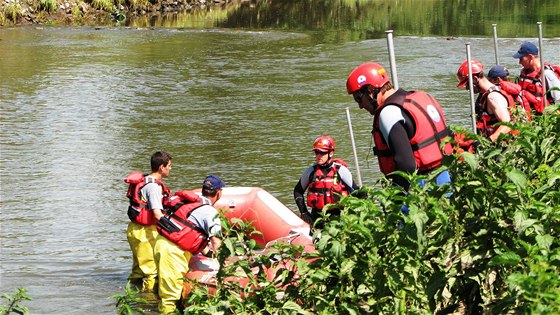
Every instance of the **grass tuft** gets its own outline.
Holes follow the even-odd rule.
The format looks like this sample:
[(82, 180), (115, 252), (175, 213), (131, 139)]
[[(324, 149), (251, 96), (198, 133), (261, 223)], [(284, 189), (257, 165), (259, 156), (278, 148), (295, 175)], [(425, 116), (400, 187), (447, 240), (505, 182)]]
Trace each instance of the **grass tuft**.
[(114, 5), (112, 0), (92, 0), (92, 7), (96, 9), (105, 11), (112, 12), (114, 8)]
[(56, 0), (40, 0), (40, 9), (41, 9), (48, 12), (53, 12), (57, 10), (58, 4)]

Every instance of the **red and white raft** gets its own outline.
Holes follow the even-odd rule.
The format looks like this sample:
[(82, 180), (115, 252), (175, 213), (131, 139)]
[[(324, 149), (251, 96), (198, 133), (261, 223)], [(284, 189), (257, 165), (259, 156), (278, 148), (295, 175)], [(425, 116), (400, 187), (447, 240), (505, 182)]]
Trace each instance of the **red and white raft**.
[[(302, 246), (305, 252), (311, 252), (315, 250), (310, 233), (310, 226), (277, 199), (262, 188), (252, 187), (224, 187), (221, 199), (213, 206), (218, 209), (222, 209), (225, 216), (230, 220), (236, 218), (246, 222), (252, 222), (253, 227), (263, 235), (256, 234), (251, 237), (258, 243), (265, 248), (270, 245), (279, 242)], [(189, 266), (190, 270), (184, 277), (194, 280), (208, 287), (211, 294), (215, 286), (215, 276), (219, 267), (217, 261), (199, 254), (191, 258)], [(185, 282), (183, 297), (187, 297), (192, 289), (192, 282)], [(248, 283), (248, 279), (237, 278), (229, 280), (238, 282), (242, 285)], [(266, 272), (270, 278), (274, 277), (276, 270), (271, 270)], [(293, 264), (288, 261), (284, 266), (287, 268)]]

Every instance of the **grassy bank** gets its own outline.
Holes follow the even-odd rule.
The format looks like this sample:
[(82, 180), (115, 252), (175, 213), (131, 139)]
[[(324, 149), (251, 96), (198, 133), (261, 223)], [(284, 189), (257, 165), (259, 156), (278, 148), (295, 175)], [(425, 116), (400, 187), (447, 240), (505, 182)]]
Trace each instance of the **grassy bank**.
[(27, 25), (33, 24), (42, 25), (109, 25), (123, 21), (128, 16), (135, 16), (168, 12), (179, 12), (208, 7), (221, 7), (237, 1), (221, 0), (206, 1), (202, 0), (0, 0), (0, 26)]

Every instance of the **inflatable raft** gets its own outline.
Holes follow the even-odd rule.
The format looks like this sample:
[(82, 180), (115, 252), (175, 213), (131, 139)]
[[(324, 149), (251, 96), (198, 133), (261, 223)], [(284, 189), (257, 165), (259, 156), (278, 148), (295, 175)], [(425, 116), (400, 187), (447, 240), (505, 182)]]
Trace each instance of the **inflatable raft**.
[[(213, 207), (221, 209), (230, 222), (234, 218), (251, 223), (256, 230), (262, 233), (251, 236), (259, 245), (263, 246), (263, 253), (272, 244), (280, 242), (304, 247), (304, 252), (312, 252), (314, 248), (310, 234), (310, 226), (273, 196), (262, 188), (252, 187), (224, 187), (221, 199)], [(199, 254), (191, 258), (188, 273), (184, 276), (208, 287), (210, 294), (215, 290), (215, 276), (218, 271), (219, 265), (217, 261)], [(273, 277), (278, 268), (288, 268), (292, 265), (290, 261), (283, 264), (277, 264), (274, 269), (266, 270), (268, 277)], [(187, 297), (192, 289), (192, 282), (185, 282), (183, 297)], [(243, 285), (247, 283), (249, 279), (237, 278), (228, 281), (235, 281)], [(233, 259), (244, 259), (239, 257)]]

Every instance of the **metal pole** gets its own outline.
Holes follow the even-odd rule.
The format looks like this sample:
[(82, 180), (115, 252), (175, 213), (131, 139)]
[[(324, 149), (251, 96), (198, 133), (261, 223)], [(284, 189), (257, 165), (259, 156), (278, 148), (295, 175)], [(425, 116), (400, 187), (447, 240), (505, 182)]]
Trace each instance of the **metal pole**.
[(393, 42), (393, 30), (388, 30), (386, 31), (387, 37), (387, 42), (389, 53), (392, 82), (395, 89), (399, 89), (398, 79), (397, 74), (395, 58)]
[(493, 30), (494, 41), (495, 57), (496, 65), (499, 65), (498, 49), (497, 34), (497, 24), (492, 24)]
[(346, 112), (348, 123), (351, 140), (352, 145), (353, 149), (354, 157), (356, 168), (357, 176), (357, 180), (359, 187), (362, 187), (362, 182), (360, 170), (357, 153), (356, 147), (354, 139), (353, 130), (350, 116), (349, 109), (350, 108), (346, 107)]
[(547, 88), (546, 85), (545, 71), (545, 67), (543, 55), (542, 42), (542, 22), (537, 22), (538, 30), (538, 37), (539, 53), (539, 57), (541, 65), (541, 78), (543, 89), (543, 94), (542, 98), (543, 108), (546, 107), (547, 98), (546, 95)]
[(468, 68), (468, 81), (469, 91), (471, 103), (471, 115), (473, 128), (473, 132), (476, 133), (476, 121), (475, 104), (475, 100), (473, 88), (472, 69), (471, 64), (471, 60), (470, 43), (466, 43), (467, 62)]

